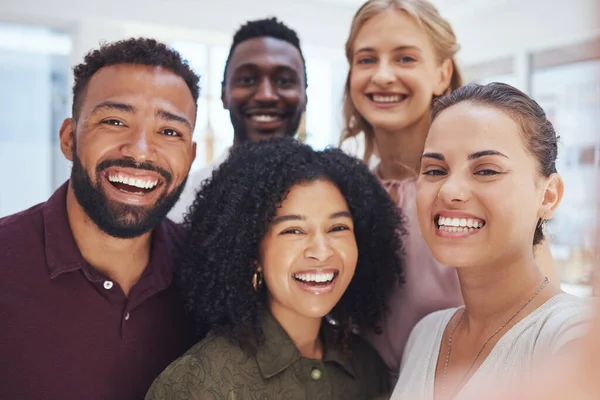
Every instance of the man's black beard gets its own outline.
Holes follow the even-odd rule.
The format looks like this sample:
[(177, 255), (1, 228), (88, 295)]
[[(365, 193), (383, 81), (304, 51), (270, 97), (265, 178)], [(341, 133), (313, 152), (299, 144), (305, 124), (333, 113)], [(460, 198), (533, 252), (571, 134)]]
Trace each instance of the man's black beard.
[(137, 237), (152, 230), (163, 220), (179, 198), (184, 188), (187, 178), (176, 188), (170, 193), (165, 192), (157, 201), (152, 208), (131, 205), (109, 200), (101, 187), (102, 172), (110, 167), (135, 168), (159, 173), (164, 179), (163, 185), (169, 187), (172, 180), (171, 173), (150, 163), (137, 163), (131, 159), (107, 160), (100, 163), (96, 169), (96, 183), (94, 184), (83, 167), (74, 150), (73, 155), (73, 163), (70, 180), (77, 200), (89, 218), (104, 232), (111, 236), (124, 239)]

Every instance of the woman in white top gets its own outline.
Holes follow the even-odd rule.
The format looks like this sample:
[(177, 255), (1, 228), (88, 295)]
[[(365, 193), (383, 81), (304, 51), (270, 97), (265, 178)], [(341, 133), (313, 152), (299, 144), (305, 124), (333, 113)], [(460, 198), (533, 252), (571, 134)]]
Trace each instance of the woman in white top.
[(560, 291), (559, 286), (548, 280), (537, 266), (534, 257), (534, 246), (542, 241), (544, 221), (550, 219), (562, 196), (563, 184), (556, 170), (557, 135), (539, 105), (525, 94), (509, 85), (495, 83), (487, 85), (469, 85), (438, 101), (432, 113), (433, 121), (424, 149), (417, 186), (418, 219), (424, 237), (434, 256), (441, 264), (457, 267), (464, 306), (432, 313), (419, 322), (411, 334), (405, 350), (399, 380), (391, 399), (459, 399), (473, 396), (472, 391), (484, 381), (493, 381), (495, 391), (485, 394), (485, 398), (496, 396), (530, 374), (541, 363), (569, 342), (583, 335), (588, 309), (583, 301)]

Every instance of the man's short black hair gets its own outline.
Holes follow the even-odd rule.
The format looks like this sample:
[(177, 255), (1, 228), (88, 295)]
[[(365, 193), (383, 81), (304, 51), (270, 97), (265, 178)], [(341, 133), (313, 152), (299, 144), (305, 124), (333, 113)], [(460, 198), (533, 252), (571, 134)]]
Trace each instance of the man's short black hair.
[(281, 40), (289, 43), (298, 49), (301, 57), (304, 71), (305, 84), (307, 87), (306, 64), (300, 45), (300, 41), (296, 32), (274, 17), (246, 22), (234, 35), (233, 41), (225, 65), (223, 79), (223, 83), (225, 83), (227, 70), (230, 59), (234, 51), (239, 44), (247, 40), (256, 38), (269, 37)]
[(103, 44), (97, 49), (90, 51), (85, 57), (83, 63), (74, 67), (74, 78), (73, 95), (72, 116), (76, 121), (79, 116), (82, 102), (87, 85), (92, 76), (103, 67), (120, 64), (134, 64), (161, 67), (171, 71), (182, 78), (186, 83), (196, 104), (199, 96), (199, 78), (188, 65), (187, 61), (183, 60), (178, 52), (153, 39), (145, 38), (131, 38), (126, 40)]

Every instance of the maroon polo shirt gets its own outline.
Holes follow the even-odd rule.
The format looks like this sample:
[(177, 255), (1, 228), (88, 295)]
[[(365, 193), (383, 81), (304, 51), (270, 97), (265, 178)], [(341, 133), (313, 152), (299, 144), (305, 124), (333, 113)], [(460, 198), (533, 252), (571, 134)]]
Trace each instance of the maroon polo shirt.
[(126, 297), (119, 286), (96, 271), (84, 260), (76, 244), (67, 219), (65, 182), (48, 201), (17, 214), (0, 219), (0, 399), (115, 400), (143, 399), (148, 388), (163, 369), (189, 347), (191, 337), (184, 321), (183, 307), (173, 283), (173, 267), (181, 237), (178, 226), (166, 219), (153, 231), (150, 261), (140, 280)]

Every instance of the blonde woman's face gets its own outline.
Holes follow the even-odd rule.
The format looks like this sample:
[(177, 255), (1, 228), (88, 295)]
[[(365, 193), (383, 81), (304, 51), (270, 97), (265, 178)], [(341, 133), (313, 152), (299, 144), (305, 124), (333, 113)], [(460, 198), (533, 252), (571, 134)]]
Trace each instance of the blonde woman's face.
[(448, 87), (451, 75), (451, 61), (447, 60), (440, 64), (427, 33), (405, 12), (398, 10), (389, 10), (368, 20), (361, 28), (354, 43), (350, 75), (350, 96), (357, 110), (376, 130), (394, 131), (414, 125), (424, 118), (428, 118), (433, 95), (441, 95)]

